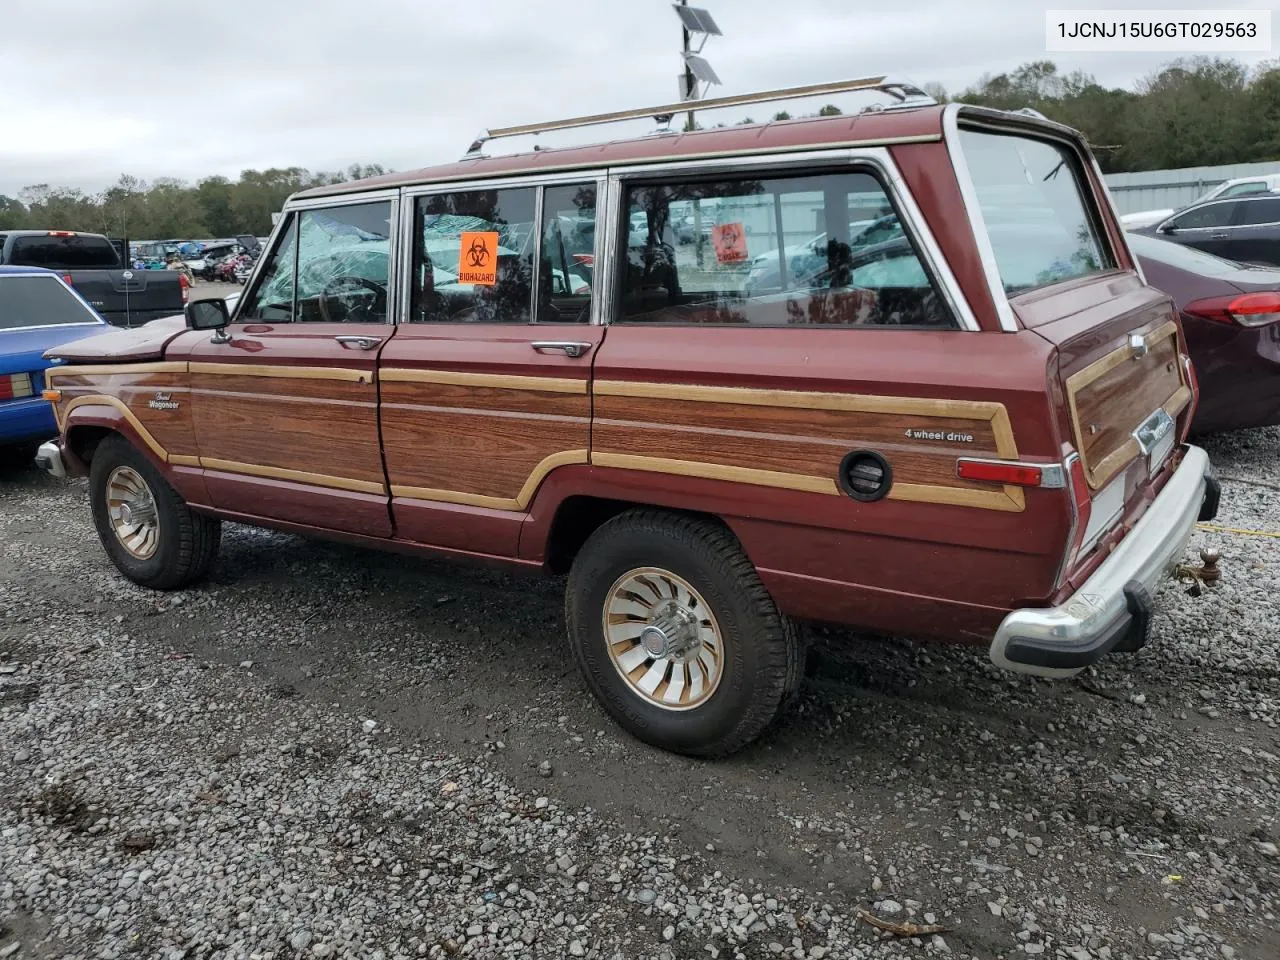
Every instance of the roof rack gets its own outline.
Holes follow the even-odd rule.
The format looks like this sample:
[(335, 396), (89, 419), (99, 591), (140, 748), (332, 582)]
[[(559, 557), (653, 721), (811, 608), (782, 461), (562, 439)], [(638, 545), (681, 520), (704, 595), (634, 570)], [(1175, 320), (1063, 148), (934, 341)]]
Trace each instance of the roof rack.
[(913, 83), (885, 76), (807, 85), (699, 100), (689, 100), (636, 109), (591, 115), (543, 123), (535, 123), (483, 130), (468, 148), (464, 159), (478, 157), (487, 141), (501, 138), (592, 126), (650, 117), (663, 124), (667, 124), (676, 113), (689, 110), (699, 111), (866, 90), (873, 90), (888, 94), (899, 101), (895, 106), (916, 106), (934, 103), (934, 99)]

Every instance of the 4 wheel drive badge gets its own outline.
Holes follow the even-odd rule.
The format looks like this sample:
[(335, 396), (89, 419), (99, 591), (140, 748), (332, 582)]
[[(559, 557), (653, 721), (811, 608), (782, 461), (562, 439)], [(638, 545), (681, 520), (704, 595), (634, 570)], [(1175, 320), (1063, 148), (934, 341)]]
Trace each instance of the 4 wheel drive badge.
[(171, 393), (162, 391), (155, 393), (154, 397), (149, 401), (148, 406), (153, 409), (160, 410), (175, 410), (179, 408), (179, 403), (171, 399)]

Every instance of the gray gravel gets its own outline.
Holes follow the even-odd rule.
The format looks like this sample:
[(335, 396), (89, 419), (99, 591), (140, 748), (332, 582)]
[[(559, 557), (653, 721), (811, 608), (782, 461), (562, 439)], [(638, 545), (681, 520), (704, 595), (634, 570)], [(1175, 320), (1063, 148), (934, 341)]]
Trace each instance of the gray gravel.
[[(91, 531), (83, 486), (23, 470), (0, 472), (0, 957), (755, 957), (1210, 958), (1272, 960), (1280, 956), (1280, 621), (1276, 609), (1280, 539), (1201, 530), (1195, 544), (1221, 547), (1225, 580), (1195, 596), (1170, 583), (1150, 646), (1065, 683), (1002, 675), (980, 653), (819, 631), (800, 701), (758, 745), (719, 765), (689, 761), (640, 746), (616, 730), (593, 704), (561, 648), (560, 586), (228, 526), (214, 581), (182, 594), (159, 595), (130, 585), (110, 568)], [(1226, 484), (1220, 526), (1280, 533), (1280, 430), (1233, 434), (1208, 443)], [(859, 910), (893, 923), (943, 926), (946, 932), (896, 939), (859, 920)]]

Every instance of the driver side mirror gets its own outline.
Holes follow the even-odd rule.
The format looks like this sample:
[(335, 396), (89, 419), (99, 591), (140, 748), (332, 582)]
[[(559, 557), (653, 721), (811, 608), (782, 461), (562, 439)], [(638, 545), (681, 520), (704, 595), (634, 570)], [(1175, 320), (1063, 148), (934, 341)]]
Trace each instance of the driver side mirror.
[(1170, 222), (1163, 223), (1157, 228), (1157, 232), (1161, 234), (1170, 235), (1176, 233), (1177, 227)]
[(187, 304), (184, 310), (187, 328), (193, 330), (214, 330), (213, 342), (226, 342), (229, 338), (225, 333), (225, 328), (230, 322), (229, 311), (225, 300), (219, 297), (192, 301)]

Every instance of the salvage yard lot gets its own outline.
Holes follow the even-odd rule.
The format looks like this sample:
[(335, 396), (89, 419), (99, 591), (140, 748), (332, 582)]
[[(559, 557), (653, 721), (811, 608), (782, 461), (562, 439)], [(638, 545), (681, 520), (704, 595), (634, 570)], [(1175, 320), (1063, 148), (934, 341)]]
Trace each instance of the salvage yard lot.
[[(1071, 958), (1207, 957), (1274, 960), (1280, 949), (1280, 539), (1200, 529), (1192, 546), (1219, 545), (1225, 579), (1196, 597), (1170, 583), (1148, 648), (1056, 684), (999, 673), (982, 653), (819, 631), (800, 699), (760, 742), (725, 763), (703, 763), (658, 752), (622, 735), (594, 705), (564, 648), (560, 584), (386, 555), (229, 525), (213, 581), (181, 594), (157, 595), (128, 583), (112, 569), (92, 530), (83, 482), (58, 482), (30, 468), (0, 472), (0, 953), (20, 942), (18, 956), (723, 957), (1036, 956)], [(1280, 532), (1280, 429), (1221, 436), (1206, 444), (1225, 483), (1219, 527)], [(948, 932), (894, 941), (857, 919), (861, 909), (896, 923), (938, 924)]]

